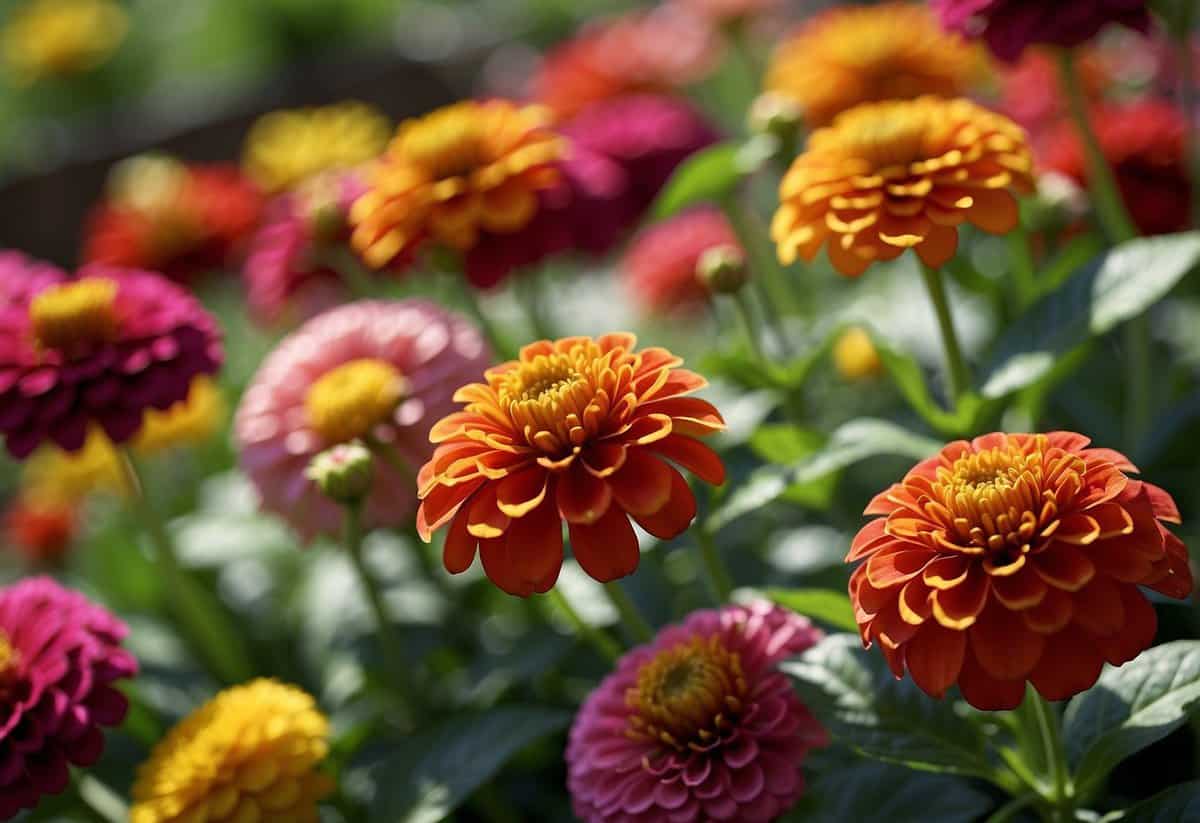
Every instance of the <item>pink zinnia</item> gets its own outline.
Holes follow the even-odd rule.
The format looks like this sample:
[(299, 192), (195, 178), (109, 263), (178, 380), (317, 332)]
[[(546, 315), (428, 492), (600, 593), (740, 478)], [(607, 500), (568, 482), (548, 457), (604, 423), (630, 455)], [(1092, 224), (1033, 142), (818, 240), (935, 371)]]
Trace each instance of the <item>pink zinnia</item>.
[(5, 285), (18, 276), (21, 264), (10, 259), (7, 266), (0, 265), (0, 325), (6, 332), (0, 339), (0, 429), (10, 454), (22, 460), (43, 442), (51, 441), (68, 451), (81, 449), (90, 425), (97, 422), (115, 443), (126, 442), (138, 432), (147, 408), (165, 409), (186, 398), (193, 377), (216, 372), (223, 357), (216, 322), (189, 293), (155, 273), (94, 264), (84, 267), (75, 278), (57, 274), (35, 264), (27, 264), (31, 279), (27, 285)]
[(451, 397), (459, 387), (471, 382), (490, 362), (491, 354), (475, 326), (426, 300), (358, 301), (317, 315), (286, 338), (265, 360), (242, 399), (234, 422), (243, 467), (259, 490), (263, 507), (287, 519), (305, 539), (339, 530), (343, 513), (304, 473), (313, 456), (338, 443), (362, 438), (388, 459), (376, 459), (375, 479), (363, 513), (368, 527), (397, 526), (409, 521), (416, 507), (415, 471), (433, 454), (428, 435), (431, 424), (457, 408)]
[(696, 275), (697, 264), (704, 252), (716, 247), (729, 246), (740, 249), (740, 244), (729, 222), (719, 210), (711, 207), (699, 207), (649, 227), (634, 239), (619, 266), (629, 292), (647, 312), (689, 311), (703, 306), (708, 297), (708, 292)]
[(136, 675), (138, 666), (133, 656), (119, 645), (128, 632), (124, 624), (78, 593), (64, 588), (49, 578), (31, 578), (0, 591), (0, 820), (12, 819), (23, 809), (34, 809), (42, 796), (63, 793), (70, 781), (69, 766), (90, 766), (98, 760), (104, 748), (103, 727), (115, 727), (123, 721), (128, 707), (126, 698), (113, 686), (116, 681)]
[(586, 823), (643, 823), (735, 820), (744, 823), (767, 823), (791, 807), (803, 791), (802, 761), (808, 750), (826, 744), (828, 735), (799, 700), (786, 677), (775, 668), (777, 663), (814, 645), (823, 634), (805, 618), (767, 603), (695, 612), (681, 624), (663, 629), (652, 643), (631, 650), (583, 704), (571, 730), (567, 749), (568, 783), (576, 815)]
[(944, 28), (970, 36), (982, 36), (989, 48), (997, 57), (1010, 62), (1015, 61), (1027, 46), (1035, 44), (1049, 44), (1066, 47), (1077, 46), (1092, 38), (1107, 24), (1118, 23), (1143, 31), (1148, 28), (1150, 21), (1146, 0), (1060, 0), (1054, 3), (1043, 0), (931, 0), (931, 5), (940, 18)]

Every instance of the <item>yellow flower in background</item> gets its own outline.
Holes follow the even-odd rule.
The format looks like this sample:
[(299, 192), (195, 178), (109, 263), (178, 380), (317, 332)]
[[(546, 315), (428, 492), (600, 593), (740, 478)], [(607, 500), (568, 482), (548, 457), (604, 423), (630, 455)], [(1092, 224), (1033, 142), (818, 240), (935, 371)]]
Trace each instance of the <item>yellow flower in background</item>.
[(877, 376), (882, 370), (882, 362), (870, 336), (862, 327), (855, 326), (845, 330), (835, 342), (832, 354), (836, 369), (843, 378), (849, 381), (859, 381)]
[(120, 5), (110, 0), (32, 0), (14, 11), (0, 33), (0, 52), (7, 67), (18, 83), (26, 84), (49, 77), (64, 77), (86, 73), (105, 63), (121, 44), (127, 34), (129, 23), (127, 15)]
[(319, 819), (318, 802), (333, 790), (333, 779), (317, 769), (328, 754), (329, 723), (311, 696), (299, 689), (266, 679), (227, 689), (183, 720), (154, 748), (148, 761), (140, 768), (132, 793), (131, 823), (240, 823), (314, 823)]
[(811, 18), (778, 46), (770, 60), (765, 81), (766, 90), (786, 96), (798, 104), (810, 129), (828, 124), (839, 113), (861, 103), (897, 99), (910, 99), (929, 94), (954, 97), (964, 94), (985, 66), (983, 52), (957, 35), (945, 33), (927, 7), (905, 2), (889, 2), (871, 6), (852, 6), (832, 8)]
[(206, 376), (200, 376), (192, 382), (187, 399), (163, 411), (149, 409), (145, 415), (142, 428), (133, 442), (133, 447), (136, 451), (147, 454), (180, 445), (194, 445), (203, 443), (209, 439), (222, 427), (227, 411), (226, 400), (221, 390), (214, 380)]
[(391, 133), (391, 124), (387, 117), (372, 106), (359, 102), (350, 101), (328, 106), (276, 111), (262, 116), (255, 122), (246, 138), (243, 151), (243, 166), (248, 176), (269, 193), (292, 188), (322, 172), (351, 169), (377, 157), (386, 146)]

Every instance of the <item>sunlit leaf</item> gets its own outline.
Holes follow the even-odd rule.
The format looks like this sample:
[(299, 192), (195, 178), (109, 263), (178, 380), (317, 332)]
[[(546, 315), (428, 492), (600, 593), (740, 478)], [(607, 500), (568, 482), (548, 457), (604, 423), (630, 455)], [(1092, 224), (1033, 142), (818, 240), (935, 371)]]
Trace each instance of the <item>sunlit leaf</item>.
[(795, 612), (840, 630), (857, 632), (858, 628), (854, 617), (852, 605), (846, 592), (823, 589), (771, 589), (764, 592), (769, 599)]
[(743, 174), (738, 159), (739, 147), (736, 143), (728, 142), (715, 145), (694, 154), (678, 167), (659, 195), (651, 212), (656, 220), (665, 219), (697, 203), (718, 201), (732, 192)]

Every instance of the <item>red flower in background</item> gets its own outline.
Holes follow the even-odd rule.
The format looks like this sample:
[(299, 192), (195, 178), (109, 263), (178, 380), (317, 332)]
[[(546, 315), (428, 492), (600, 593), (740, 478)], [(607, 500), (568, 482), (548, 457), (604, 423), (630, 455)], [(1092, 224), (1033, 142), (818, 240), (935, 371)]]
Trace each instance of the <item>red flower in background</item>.
[(6, 541), (31, 566), (41, 568), (56, 568), (60, 566), (69, 549), (77, 530), (76, 511), (69, 505), (36, 503), (23, 499), (17, 499), (5, 513), (3, 520), (3, 533)]
[(689, 311), (702, 307), (708, 299), (708, 292), (696, 274), (697, 263), (706, 250), (723, 246), (741, 247), (726, 217), (716, 208), (701, 207), (651, 226), (639, 234), (630, 245), (620, 264), (623, 279), (629, 291), (647, 312)]

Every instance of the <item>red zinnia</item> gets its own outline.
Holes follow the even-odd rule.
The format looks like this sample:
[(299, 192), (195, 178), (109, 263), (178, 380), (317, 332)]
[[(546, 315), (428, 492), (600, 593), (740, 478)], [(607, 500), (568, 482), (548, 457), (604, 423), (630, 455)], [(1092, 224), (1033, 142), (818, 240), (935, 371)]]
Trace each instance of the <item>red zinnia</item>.
[(695, 309), (704, 305), (708, 297), (708, 291), (697, 276), (696, 267), (702, 255), (710, 249), (720, 247), (741, 248), (737, 238), (726, 217), (716, 208), (702, 207), (682, 214), (648, 228), (632, 242), (621, 264), (621, 270), (628, 289), (645, 309), (652, 312), (665, 312)]

